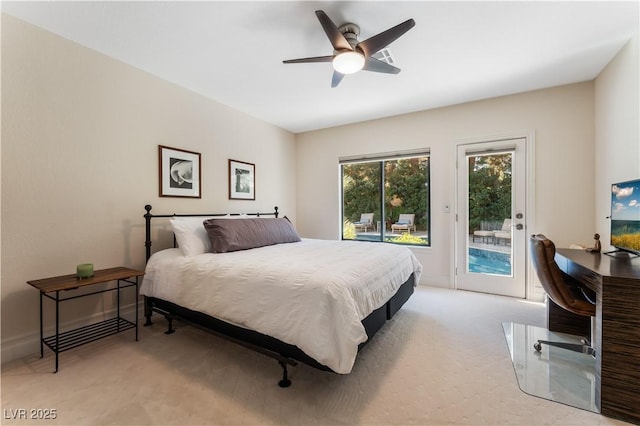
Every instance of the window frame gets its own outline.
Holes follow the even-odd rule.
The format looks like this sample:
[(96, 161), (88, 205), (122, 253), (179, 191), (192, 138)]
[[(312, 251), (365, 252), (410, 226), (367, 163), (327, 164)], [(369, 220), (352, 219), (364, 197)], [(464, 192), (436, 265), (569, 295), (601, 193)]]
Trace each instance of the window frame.
[[(340, 211), (340, 240), (396, 244), (414, 247), (432, 247), (431, 226), (431, 157), (430, 150), (426, 149), (415, 150), (391, 153), (372, 154), (367, 156), (345, 157), (341, 157), (338, 164), (339, 168), (340, 187), (339, 191)], [(394, 161), (406, 159), (414, 159), (426, 157), (426, 177), (425, 175), (426, 199), (425, 213), (426, 221), (426, 243), (413, 243), (405, 241), (393, 241), (389, 239), (400, 237), (397, 234), (387, 233), (386, 224), (379, 231), (378, 239), (372, 240), (367, 240), (355, 238), (345, 238), (345, 222), (348, 220), (345, 214), (345, 187), (344, 183), (345, 173), (344, 167), (351, 164), (378, 163), (379, 173), (379, 198), (377, 201), (381, 218), (380, 222), (385, 223), (384, 219), (387, 215), (385, 187), (387, 178), (386, 173), (386, 163), (390, 161)]]

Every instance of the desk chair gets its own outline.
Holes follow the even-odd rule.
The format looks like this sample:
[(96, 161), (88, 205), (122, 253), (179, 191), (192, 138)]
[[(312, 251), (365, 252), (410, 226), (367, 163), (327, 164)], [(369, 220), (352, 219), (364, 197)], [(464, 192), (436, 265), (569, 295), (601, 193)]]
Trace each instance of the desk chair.
[[(595, 296), (570, 277), (561, 271), (555, 261), (555, 246), (553, 242), (541, 234), (530, 236), (530, 249), (533, 266), (544, 289), (550, 299), (562, 308), (577, 315), (588, 316), (592, 317), (591, 338), (593, 337), (593, 320), (595, 316)], [(534, 349), (540, 353), (543, 344), (550, 346), (558, 347), (595, 356), (595, 349), (590, 346), (592, 340), (587, 341), (582, 344), (576, 344), (539, 340), (534, 345)]]

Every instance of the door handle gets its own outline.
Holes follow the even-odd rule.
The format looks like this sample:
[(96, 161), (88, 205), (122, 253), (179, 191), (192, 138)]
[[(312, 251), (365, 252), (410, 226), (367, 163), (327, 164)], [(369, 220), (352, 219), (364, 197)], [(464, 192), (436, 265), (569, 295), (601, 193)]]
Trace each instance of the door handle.
[(515, 227), (517, 230), (521, 230), (524, 229), (524, 225), (519, 223), (515, 225)]

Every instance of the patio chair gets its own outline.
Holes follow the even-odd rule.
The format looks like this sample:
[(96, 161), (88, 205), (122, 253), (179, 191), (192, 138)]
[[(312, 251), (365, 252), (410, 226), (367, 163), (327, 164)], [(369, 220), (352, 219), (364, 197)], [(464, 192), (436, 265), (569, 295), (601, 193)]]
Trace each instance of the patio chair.
[(510, 244), (512, 236), (511, 231), (512, 219), (508, 218), (504, 220), (501, 230), (497, 231), (494, 231), (494, 235), (495, 243), (499, 244), (501, 240), (505, 242), (505, 245)]
[(415, 214), (400, 214), (397, 222), (391, 225), (392, 234), (396, 231), (407, 231), (409, 234), (413, 228), (415, 233), (416, 228), (414, 222)]
[(369, 227), (373, 228), (374, 224), (373, 221), (374, 213), (362, 213), (359, 221), (353, 223), (354, 227), (355, 227), (356, 231), (361, 230), (365, 231), (366, 233)]
[(476, 242), (476, 238), (480, 239), (480, 241), (484, 243), (493, 242), (494, 240), (494, 235), (496, 231), (494, 230), (478, 230), (473, 232), (472, 238), (472, 242)]

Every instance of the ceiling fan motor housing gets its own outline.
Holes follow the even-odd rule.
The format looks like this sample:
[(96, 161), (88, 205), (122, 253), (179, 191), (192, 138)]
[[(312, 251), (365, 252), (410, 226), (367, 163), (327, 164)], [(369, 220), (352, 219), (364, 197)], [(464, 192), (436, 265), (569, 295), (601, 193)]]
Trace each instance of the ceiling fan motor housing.
[(359, 42), (358, 40), (358, 36), (360, 33), (360, 28), (358, 25), (351, 23), (346, 23), (342, 25), (337, 29), (340, 31), (351, 46), (353, 50), (356, 50), (356, 47)]

